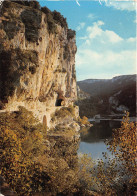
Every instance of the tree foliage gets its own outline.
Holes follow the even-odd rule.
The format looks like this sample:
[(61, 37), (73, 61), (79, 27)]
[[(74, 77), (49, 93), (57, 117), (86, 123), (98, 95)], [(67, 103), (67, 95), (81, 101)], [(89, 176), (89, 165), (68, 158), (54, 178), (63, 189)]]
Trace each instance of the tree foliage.
[[(0, 113), (0, 161), (0, 174), (14, 191), (20, 196), (29, 195), (40, 195), (52, 195), (50, 194), (56, 195), (57, 193), (68, 194), (72, 192), (76, 192), (75, 185), (77, 182), (77, 177), (75, 173), (75, 165), (77, 161), (77, 157), (75, 152), (77, 151), (77, 147), (75, 143), (73, 145), (69, 140), (65, 140), (60, 131), (60, 137), (55, 139), (51, 136), (47, 135), (45, 126), (39, 123), (37, 119), (32, 115), (32, 112), (28, 111), (23, 107), (19, 107), (19, 111), (8, 113)], [(73, 114), (73, 110), (70, 106), (67, 111), (72, 112)]]
[(87, 124), (87, 126), (90, 125), (90, 122), (89, 122), (87, 117), (85, 116), (84, 115), (81, 119), (79, 116), (78, 121), (81, 126), (84, 125), (86, 126)]
[(105, 141), (108, 146), (109, 151), (111, 152), (111, 156), (106, 153), (103, 153), (104, 159), (100, 159), (96, 164), (93, 160), (86, 156), (84, 156), (82, 161), (80, 164), (80, 168), (79, 174), (83, 185), (89, 189), (94, 190), (104, 195), (112, 195), (116, 196), (121, 195), (129, 196), (132, 195), (132, 196), (136, 195), (136, 190), (135, 192), (137, 180), (136, 182), (137, 171), (136, 168), (137, 168), (136, 161), (136, 123), (132, 122), (130, 122), (129, 117), (129, 113), (127, 113), (125, 117), (124, 117), (120, 128), (113, 130), (113, 136), (111, 140)]
[(117, 170), (119, 177), (118, 183), (121, 184), (122, 182), (123, 190), (130, 194), (133, 194), (135, 187), (136, 183), (137, 169), (136, 171), (137, 166), (136, 159), (136, 142), (137, 144), (136, 135), (136, 122), (130, 122), (129, 118), (129, 114), (128, 111), (125, 117), (124, 117), (120, 128), (113, 131), (113, 136), (111, 141), (106, 142), (109, 147), (108, 148), (112, 153), (113, 157), (114, 155), (113, 163), (115, 170)]
[(39, 123), (37, 119), (33, 117), (32, 113), (28, 111), (24, 108), (20, 106), (19, 111), (10, 114), (6, 113), (1, 114), (0, 119), (0, 158), (1, 162), (0, 163), (0, 175), (4, 177), (6, 181), (14, 191), (18, 193), (18, 195), (27, 195), (33, 192), (42, 190), (43, 176), (45, 176), (45, 180), (47, 179), (47, 175), (42, 170), (42, 165), (38, 161), (40, 155), (44, 154), (43, 140), (46, 135), (44, 132), (43, 126)]
[[(39, 192), (47, 194), (51, 192), (55, 194), (60, 193), (68, 195), (73, 193), (81, 195), (90, 195), (92, 194), (86, 190), (93, 190), (99, 192), (104, 195), (135, 195), (136, 175), (136, 123), (130, 122), (128, 116), (124, 117), (123, 121), (121, 124), (121, 128), (114, 130), (112, 139), (106, 142), (112, 155), (110, 158), (105, 152), (104, 154), (105, 160), (99, 160), (98, 164), (90, 158), (84, 155), (79, 159), (79, 163), (77, 166), (77, 157), (74, 152), (77, 147), (75, 143), (71, 146), (72, 144), (61, 139), (57, 139), (54, 145), (46, 155), (44, 144), (47, 138), (45, 129), (32, 114), (21, 106), (18, 111), (10, 113), (0, 113), (0, 120), (0, 175), (4, 177), (6, 181), (15, 192), (19, 195), (35, 195), (35, 192)], [(70, 107), (66, 108), (62, 108), (61, 118), (63, 112), (63, 116), (65, 119), (64, 110), (69, 115), (74, 113), (73, 108)], [(84, 122), (88, 119), (83, 118)]]
[(127, 113), (126, 117), (124, 117), (122, 122), (121, 124), (121, 128), (118, 129), (113, 131), (113, 138), (112, 140), (107, 142), (107, 145), (109, 145), (109, 148), (108, 148), (115, 156), (118, 160), (122, 162), (123, 166), (127, 169), (127, 173), (128, 171), (133, 177), (136, 170), (136, 141), (136, 123), (132, 122), (129, 121), (129, 113)]

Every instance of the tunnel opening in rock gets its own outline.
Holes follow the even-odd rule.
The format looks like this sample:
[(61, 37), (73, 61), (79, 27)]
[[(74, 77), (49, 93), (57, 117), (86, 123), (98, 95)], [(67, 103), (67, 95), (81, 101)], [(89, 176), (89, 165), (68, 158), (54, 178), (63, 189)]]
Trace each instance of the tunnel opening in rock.
[(58, 91), (58, 96), (56, 102), (56, 104), (54, 105), (58, 106), (62, 106), (64, 101), (65, 101), (65, 97), (63, 96), (63, 92), (62, 91)]
[(63, 99), (57, 99), (56, 104), (56, 106), (61, 106), (63, 101)]

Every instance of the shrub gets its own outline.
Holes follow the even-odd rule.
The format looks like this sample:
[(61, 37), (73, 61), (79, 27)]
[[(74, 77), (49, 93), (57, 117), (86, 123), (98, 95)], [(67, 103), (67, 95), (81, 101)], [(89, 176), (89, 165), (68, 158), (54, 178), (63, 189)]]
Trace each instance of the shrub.
[(42, 166), (36, 161), (38, 157), (43, 155), (44, 153), (43, 139), (46, 137), (46, 133), (42, 125), (38, 121), (37, 119), (33, 117), (32, 113), (28, 111), (24, 108), (20, 106), (19, 111), (10, 114), (6, 113), (0, 113), (0, 152), (1, 150), (0, 159), (1, 159), (0, 166), (0, 172), (12, 189), (18, 193), (18, 195), (30, 195), (34, 191), (38, 191), (38, 186), (42, 191), (43, 187), (44, 175), (46, 181), (48, 175), (42, 171)]
[(67, 109), (74, 118), (75, 115), (75, 111), (74, 106), (70, 105), (67, 107)]
[[(43, 129), (43, 125), (34, 117), (33, 116), (32, 112), (31, 112), (20, 106), (19, 109), (19, 111), (14, 112), (10, 114), (8, 113), (1, 113), (0, 116), (0, 126), (6, 127), (6, 128), (11, 130), (15, 132), (15, 133), (19, 139), (24, 138), (25, 138), (26, 142), (25, 141), (22, 147), (26, 149), (29, 153), (29, 155), (34, 156), (34, 154), (36, 155), (41, 150), (38, 148), (43, 148), (39, 146), (41, 142), (38, 140), (37, 140), (39, 137), (40, 141), (45, 135), (46, 134)], [(30, 146), (29, 144), (30, 142), (31, 144)], [(37, 148), (37, 153), (36, 151)], [(36, 141), (35, 139), (36, 137)], [(28, 140), (28, 143), (27, 142)]]
[(49, 33), (57, 33), (57, 29), (56, 24), (58, 24), (62, 27), (66, 29), (68, 28), (67, 21), (66, 23), (66, 18), (63, 17), (60, 13), (56, 11), (52, 12), (46, 7), (42, 7), (41, 10), (42, 12), (46, 14), (47, 18), (48, 27)]
[(80, 184), (80, 186), (83, 191), (90, 190), (91, 190), (91, 189), (94, 185), (96, 181), (96, 177), (93, 175), (92, 174), (94, 173), (94, 169), (95, 163), (93, 159), (92, 161), (92, 158), (86, 154), (82, 155), (79, 158), (79, 165), (78, 176)]
[(25, 28), (25, 38), (29, 41), (34, 42), (38, 42), (39, 35), (39, 31), (42, 17), (41, 12), (39, 12), (36, 10), (30, 10), (26, 9), (21, 13), (21, 17), (23, 24), (24, 22)]
[(126, 117), (124, 117), (120, 128), (113, 131), (113, 135), (112, 139), (106, 142), (109, 147), (108, 149), (109, 149), (113, 156), (112, 157), (108, 157), (107, 153), (103, 153), (104, 155), (105, 161), (101, 160), (98, 160), (98, 163), (96, 167), (92, 168), (88, 167), (88, 164), (86, 164), (86, 160), (84, 163), (86, 168), (86, 170), (83, 175), (83, 179), (84, 179), (86, 175), (87, 177), (82, 184), (90, 184), (92, 181), (90, 189), (92, 188), (93, 183), (95, 184), (94, 188), (99, 192), (104, 195), (135, 195), (136, 179), (136, 166), (137, 168), (136, 161), (136, 123), (130, 122), (128, 116), (130, 115), (127, 113)]
[[(21, 75), (22, 75), (28, 71), (28, 66), (33, 64), (34, 67), (38, 67), (38, 55), (36, 51), (30, 50), (26, 50), (22, 51), (19, 49), (14, 49), (16, 50), (2, 51), (0, 54), (0, 76), (2, 84), (0, 87), (0, 99), (3, 100), (8, 98), (8, 97), (13, 95), (15, 89), (19, 83), (19, 79)], [(30, 72), (31, 70), (34, 74), (33, 69), (32, 71), (30, 67)]]
[(84, 115), (81, 119), (79, 116), (78, 121), (80, 124), (81, 125), (90, 125), (90, 122), (89, 122), (87, 117), (85, 116)]
[(47, 18), (48, 28), (49, 33), (53, 33), (52, 34), (56, 33), (57, 30), (55, 22), (53, 18), (53, 14), (47, 7), (43, 7), (42, 6), (41, 11), (46, 14)]
[[(115, 172), (116, 169), (116, 174), (114, 172), (114, 175), (116, 175), (119, 177), (118, 183), (122, 186), (123, 189), (122, 190), (129, 194), (133, 195), (135, 190), (136, 180), (136, 169), (137, 165), (136, 160), (136, 135), (137, 123), (131, 122), (129, 120), (129, 114), (128, 111), (125, 117), (124, 116), (120, 128), (113, 131), (113, 135), (112, 140), (111, 140), (105, 143), (109, 146), (108, 150), (109, 149), (115, 157), (112, 161), (116, 163), (110, 166), (112, 166), (112, 171)], [(117, 168), (117, 163), (119, 166), (119, 168)], [(126, 190), (124, 190), (125, 188), (123, 187), (126, 187)]]
[(38, 9), (40, 9), (40, 5), (39, 2), (35, 1), (37, 0), (29, 1), (23, 1), (25, 0), (16, 1), (12, 0), (12, 2), (20, 4), (20, 5), (32, 7), (32, 8), (40, 10)]
[(61, 109), (56, 111), (55, 114), (56, 117), (59, 118), (64, 118), (71, 115), (72, 114), (68, 111), (67, 107), (62, 107)]
[[(77, 181), (77, 177), (75, 172), (77, 161), (77, 144), (72, 142), (64, 138), (68, 137), (73, 136), (75, 132), (69, 128), (66, 129), (66, 127), (62, 130), (62, 134), (58, 137), (51, 135), (46, 136), (45, 126), (40, 123), (33, 115), (32, 112), (28, 111), (23, 107), (19, 107), (19, 111), (8, 113), (0, 113), (0, 161), (0, 174), (4, 177), (6, 181), (10, 186), (19, 196), (28, 195), (40, 195), (48, 195), (48, 193), (54, 195), (70, 195), (77, 191), (76, 186)], [(67, 114), (73, 113), (73, 109), (71, 105), (69, 109), (64, 107), (63, 112), (66, 108)], [(49, 154), (45, 151), (49, 148)], [(57, 131), (61, 128), (57, 127)]]
[(67, 38), (68, 40), (74, 38), (74, 37), (76, 34), (76, 32), (74, 30), (68, 29), (67, 34)]
[(68, 44), (66, 44), (64, 48), (63, 58), (66, 59), (68, 59), (70, 56), (70, 52)]
[(52, 14), (52, 12), (45, 6), (41, 8), (41, 11), (47, 15), (48, 14)]
[(18, 22), (16, 21), (9, 20), (9, 21), (4, 20), (2, 21), (4, 29), (4, 30), (6, 33), (9, 39), (9, 40), (14, 38), (14, 37), (20, 29), (21, 28), (20, 24), (16, 23)]
[(41, 10), (39, 9), (41, 8), (39, 2), (35, 0), (29, 2), (29, 6), (35, 9)]
[(53, 18), (57, 24), (62, 25), (60, 26), (66, 29), (68, 28), (67, 21), (66, 23), (66, 18), (63, 17), (60, 13), (55, 10), (54, 12), (53, 10)]
[(59, 110), (56, 110), (56, 111), (53, 115), (51, 119), (52, 119), (53, 122), (56, 118), (62, 118), (71, 117), (75, 118), (75, 111), (73, 106), (68, 106), (70, 107), (63, 107)]

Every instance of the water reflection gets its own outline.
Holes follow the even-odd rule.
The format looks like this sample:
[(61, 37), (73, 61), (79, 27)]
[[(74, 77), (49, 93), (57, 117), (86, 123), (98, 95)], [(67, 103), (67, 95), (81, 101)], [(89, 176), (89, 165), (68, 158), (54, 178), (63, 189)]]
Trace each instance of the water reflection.
[(102, 152), (108, 152), (108, 153), (109, 155), (109, 151), (107, 149), (107, 147), (104, 142), (106, 138), (107, 139), (110, 139), (112, 136), (112, 130), (120, 127), (120, 122), (118, 121), (103, 120), (99, 122), (101, 123), (94, 122), (93, 125), (93, 127), (87, 129), (86, 135), (84, 130), (82, 134), (81, 132), (81, 140), (79, 149), (78, 153), (82, 153), (91, 154), (92, 158), (96, 159), (101, 158), (102, 158)]

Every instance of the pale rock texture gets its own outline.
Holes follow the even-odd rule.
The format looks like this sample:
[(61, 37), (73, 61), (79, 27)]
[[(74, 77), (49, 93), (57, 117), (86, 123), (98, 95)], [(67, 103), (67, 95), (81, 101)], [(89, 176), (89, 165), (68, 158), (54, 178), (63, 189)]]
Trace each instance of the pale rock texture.
[(48, 125), (50, 121), (50, 115), (55, 112), (58, 104), (57, 100), (60, 93), (64, 100), (59, 106), (63, 105), (66, 106), (73, 103), (77, 97), (75, 67), (75, 54), (77, 50), (75, 40), (75, 32), (67, 28), (55, 23), (56, 29), (54, 33), (49, 31), (48, 15), (44, 13), (40, 10), (18, 4), (18, 3), (6, 1), (3, 5), (0, 14), (0, 43), (1, 41), (0, 50), (0, 107), (1, 111), (14, 111), (18, 109), (18, 106), (24, 106), (29, 110), (33, 111), (36, 116), (42, 121), (44, 115), (47, 115)]

